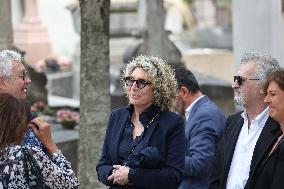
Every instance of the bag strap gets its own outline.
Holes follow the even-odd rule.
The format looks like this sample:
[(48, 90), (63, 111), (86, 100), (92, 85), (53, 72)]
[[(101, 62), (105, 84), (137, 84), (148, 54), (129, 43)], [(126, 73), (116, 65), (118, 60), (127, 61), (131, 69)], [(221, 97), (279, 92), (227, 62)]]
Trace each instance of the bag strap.
[[(28, 184), (30, 183), (30, 173), (37, 177), (36, 181), (35, 179), (36, 184), (36, 188), (42, 189), (46, 189), (48, 188), (45, 183), (44, 185), (43, 178), (43, 177), (40, 169), (35, 159), (32, 155), (27, 148), (23, 147), (22, 148), (23, 156), (24, 172), (26, 173), (24, 173), (27, 180)], [(30, 166), (30, 167), (28, 166), (29, 164)]]
[(26, 156), (23, 152), (23, 162), (24, 172), (24, 176), (26, 179), (29, 186), (30, 181), (29, 176), (29, 169), (27, 163), (25, 155)]

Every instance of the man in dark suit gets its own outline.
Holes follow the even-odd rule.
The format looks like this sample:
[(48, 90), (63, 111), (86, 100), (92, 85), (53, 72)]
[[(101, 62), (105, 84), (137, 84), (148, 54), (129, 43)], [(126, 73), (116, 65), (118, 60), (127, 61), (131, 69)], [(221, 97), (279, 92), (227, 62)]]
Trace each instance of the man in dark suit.
[(222, 136), (218, 148), (212, 176), (211, 176), (209, 188), (212, 189), (218, 188), (219, 189), (236, 189), (234, 188), (242, 189), (247, 187), (249, 183), (249, 178), (253, 175), (265, 156), (269, 153), (269, 151), (281, 133), (279, 128), (274, 120), (269, 117), (268, 109), (264, 101), (264, 96), (263, 85), (268, 75), (273, 72), (279, 69), (279, 65), (276, 59), (268, 55), (262, 55), (255, 53), (248, 53), (243, 56), (237, 75), (234, 76), (234, 82), (232, 87), (235, 93), (234, 100), (235, 104), (239, 105), (244, 108), (244, 110), (228, 117), (225, 131)]
[(215, 104), (207, 96), (202, 94), (197, 81), (192, 73), (187, 69), (179, 67), (175, 69), (176, 76), (178, 83), (178, 94), (175, 108), (181, 115), (185, 115), (186, 120), (185, 131), (186, 144), (185, 148), (185, 169), (183, 179), (179, 189), (207, 189), (210, 174), (212, 169), (212, 165), (215, 154), (216, 144), (220, 137), (225, 125), (225, 118), (223, 114)]

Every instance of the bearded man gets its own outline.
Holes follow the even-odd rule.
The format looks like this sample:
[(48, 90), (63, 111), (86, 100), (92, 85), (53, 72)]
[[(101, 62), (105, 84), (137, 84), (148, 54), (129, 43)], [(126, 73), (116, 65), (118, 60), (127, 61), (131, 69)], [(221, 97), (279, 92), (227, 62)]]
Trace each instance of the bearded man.
[(230, 189), (234, 188), (243, 189), (248, 187), (250, 178), (255, 174), (255, 170), (261, 165), (263, 159), (269, 152), (271, 148), (281, 133), (276, 121), (269, 117), (269, 113), (266, 103), (264, 102), (265, 94), (263, 88), (263, 86), (268, 76), (280, 68), (277, 60), (269, 55), (263, 55), (255, 53), (246, 53), (243, 57), (238, 71), (234, 78), (234, 82), (232, 86), (235, 92), (234, 101), (236, 104), (242, 106), (244, 110), (228, 117), (225, 130), (218, 146), (216, 158), (212, 176), (211, 176), (209, 188), (213, 189), (217, 188), (222, 189)]

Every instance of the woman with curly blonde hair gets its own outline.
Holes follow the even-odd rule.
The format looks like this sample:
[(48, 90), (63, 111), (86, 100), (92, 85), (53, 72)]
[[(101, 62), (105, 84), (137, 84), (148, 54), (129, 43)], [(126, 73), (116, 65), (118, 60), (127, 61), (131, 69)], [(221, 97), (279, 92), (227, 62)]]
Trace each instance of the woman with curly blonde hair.
[(127, 64), (123, 71), (123, 87), (129, 101), (129, 106), (113, 111), (110, 117), (102, 151), (101, 157), (97, 165), (97, 174), (100, 181), (112, 189), (119, 188), (147, 189), (154, 188), (173, 189), (178, 188), (181, 181), (184, 164), (184, 151), (185, 147), (184, 126), (183, 119), (178, 115), (169, 111), (176, 96), (177, 82), (173, 71), (170, 66), (161, 59), (157, 57), (139, 55)]

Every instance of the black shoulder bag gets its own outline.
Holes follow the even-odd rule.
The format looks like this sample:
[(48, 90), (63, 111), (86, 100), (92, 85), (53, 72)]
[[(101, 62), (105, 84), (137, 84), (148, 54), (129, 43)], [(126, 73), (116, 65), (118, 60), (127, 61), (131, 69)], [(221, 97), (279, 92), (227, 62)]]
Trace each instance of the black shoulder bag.
[[(27, 148), (23, 147), (22, 150), (23, 154), (23, 158), (24, 174), (30, 189), (50, 189), (43, 181), (43, 177), (40, 169), (35, 159), (32, 155)], [(31, 175), (33, 175), (37, 178), (34, 180), (34, 178), (31, 182)], [(32, 181), (35, 182), (35, 186), (33, 183), (32, 185), (30, 184)]]

